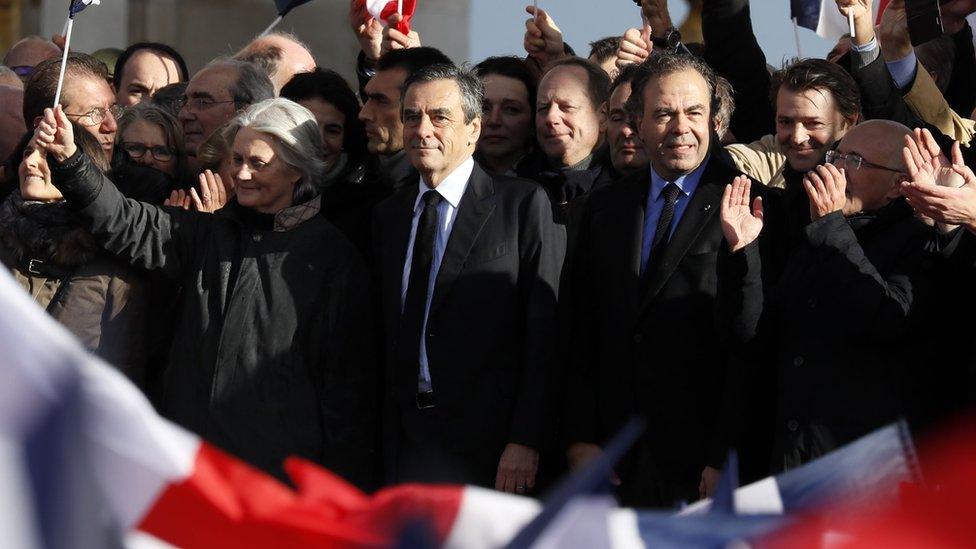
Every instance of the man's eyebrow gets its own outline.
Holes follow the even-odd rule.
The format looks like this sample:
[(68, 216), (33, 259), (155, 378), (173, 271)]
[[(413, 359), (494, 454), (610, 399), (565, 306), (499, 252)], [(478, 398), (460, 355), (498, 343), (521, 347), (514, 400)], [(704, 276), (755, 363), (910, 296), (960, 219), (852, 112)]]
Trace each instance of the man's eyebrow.
[(438, 107), (428, 110), (428, 114), (432, 115), (436, 114), (437, 115), (448, 115), (452, 114), (451, 109), (447, 107)]
[(684, 111), (686, 112), (696, 110), (704, 110), (705, 108), (704, 104), (696, 104), (685, 108)]
[(204, 91), (195, 91), (187, 95), (192, 98), (202, 98), (213, 99), (213, 95), (209, 93)]

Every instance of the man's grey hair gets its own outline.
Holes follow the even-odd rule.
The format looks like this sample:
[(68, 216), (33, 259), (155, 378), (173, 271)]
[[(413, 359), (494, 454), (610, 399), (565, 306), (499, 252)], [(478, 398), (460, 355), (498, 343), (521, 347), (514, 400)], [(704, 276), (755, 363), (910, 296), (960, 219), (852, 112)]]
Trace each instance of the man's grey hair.
[(409, 75), (401, 89), (401, 120), (403, 116), (403, 106), (405, 97), (410, 87), (415, 84), (444, 80), (449, 80), (455, 82), (460, 90), (462, 110), (465, 116), (465, 123), (470, 124), (475, 118), (479, 118), (483, 115), (484, 87), (482, 81), (472, 72), (451, 64), (435, 64), (423, 68)]
[(11, 77), (16, 78), (19, 82), (20, 77), (10, 68), (5, 65), (0, 65), (0, 78), (7, 77)]
[(275, 97), (275, 89), (268, 75), (264, 70), (252, 63), (231, 58), (219, 58), (209, 63), (207, 67), (231, 67), (237, 69), (238, 73), (237, 81), (231, 85), (228, 91), (237, 109), (243, 109), (253, 104)]
[(687, 70), (695, 71), (706, 81), (709, 100), (709, 116), (713, 121), (720, 107), (716, 93), (716, 76), (713, 70), (701, 59), (692, 55), (681, 53), (654, 53), (639, 66), (632, 82), (632, 93), (624, 107), (634, 124), (638, 124), (644, 114), (644, 92), (647, 85), (651, 80)]
[(735, 109), (734, 96), (734, 90), (730, 82), (725, 77), (717, 76), (716, 81), (715, 93), (717, 106), (716, 110), (712, 117), (716, 133), (720, 138), (724, 138), (732, 118)]
[(322, 151), (321, 136), (315, 116), (306, 108), (290, 100), (282, 98), (271, 98), (252, 105), (233, 119), (223, 131), (224, 143), (233, 143), (237, 133), (243, 127), (271, 136), (276, 154), (284, 163), (300, 171), (303, 175), (293, 190), (293, 204), (297, 205), (306, 202), (318, 194), (325, 172), (325, 164), (321, 157)]

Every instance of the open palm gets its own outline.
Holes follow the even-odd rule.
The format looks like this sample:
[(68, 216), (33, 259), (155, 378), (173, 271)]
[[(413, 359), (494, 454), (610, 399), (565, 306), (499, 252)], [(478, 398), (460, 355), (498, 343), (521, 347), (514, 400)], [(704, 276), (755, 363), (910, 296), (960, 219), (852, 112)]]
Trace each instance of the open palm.
[(763, 227), (763, 212), (761, 198), (757, 197), (754, 201), (750, 201), (751, 182), (747, 176), (740, 176), (735, 178), (731, 184), (726, 186), (724, 191), (720, 213), (723, 233), (732, 252), (738, 251), (757, 239)]

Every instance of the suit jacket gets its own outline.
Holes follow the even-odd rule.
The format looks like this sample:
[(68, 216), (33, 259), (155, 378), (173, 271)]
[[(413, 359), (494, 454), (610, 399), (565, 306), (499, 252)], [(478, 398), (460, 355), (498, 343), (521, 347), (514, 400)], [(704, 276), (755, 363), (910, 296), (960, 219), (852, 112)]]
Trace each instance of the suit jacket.
[(416, 175), (378, 206), (374, 216), (376, 263), (381, 291), (387, 354), (385, 456), (389, 480), (411, 480), (394, 476), (401, 439), (423, 428), (436, 432), (437, 444), (446, 459), (462, 460), (465, 469), (480, 473), (450, 480), (493, 486), (495, 469), (505, 445), (511, 442), (539, 449), (548, 441), (554, 414), (549, 384), (556, 341), (556, 303), (559, 276), (565, 249), (565, 230), (554, 224), (545, 190), (530, 181), (488, 174), (476, 164), (460, 203), (433, 290), (425, 335), (429, 368), (437, 407), (416, 414), (417, 366), (399, 364), (397, 349), (400, 328), (402, 275), (419, 180)]
[[(643, 286), (639, 277), (646, 199), (650, 181), (649, 167), (591, 194), (583, 207), (571, 274), (564, 279), (565, 312), (572, 315), (571, 342), (574, 349), (564, 418), (568, 442), (604, 443), (633, 415), (644, 416), (648, 427), (642, 441), (616, 469), (623, 481), (620, 496), (627, 504), (647, 506), (672, 506), (676, 501), (696, 499), (701, 470), (707, 464), (721, 466), (721, 458), (709, 460), (725, 375), (726, 362), (715, 324), (716, 258), (723, 240), (719, 212), (723, 188), (737, 175), (726, 152), (716, 147), (664, 254), (651, 260)], [(754, 192), (764, 192), (759, 184), (753, 184)]]

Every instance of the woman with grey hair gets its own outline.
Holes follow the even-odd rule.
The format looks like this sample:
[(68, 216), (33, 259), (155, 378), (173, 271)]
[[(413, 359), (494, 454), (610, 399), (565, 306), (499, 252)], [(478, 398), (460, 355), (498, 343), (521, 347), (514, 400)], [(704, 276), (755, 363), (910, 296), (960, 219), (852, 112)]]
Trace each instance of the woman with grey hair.
[(118, 119), (118, 130), (116, 134), (116, 146), (126, 153), (121, 157), (124, 161), (152, 168), (167, 175), (174, 181), (180, 181), (184, 178), (186, 170), (186, 155), (182, 131), (177, 119), (161, 108), (149, 103), (139, 103), (126, 109)]
[(363, 487), (371, 484), (376, 402), (376, 347), (371, 312), (368, 272), (355, 248), (320, 214), (317, 180), (322, 175), (321, 144), (316, 120), (308, 110), (286, 99), (271, 99), (253, 105), (237, 117), (227, 131), (231, 138), (231, 172), (238, 194), (222, 209), (211, 215), (170, 207), (159, 207), (126, 199), (92, 166), (91, 159), (75, 147), (73, 133), (62, 111), (47, 109), (34, 138), (51, 160), (53, 181), (105, 249), (136, 266), (159, 271), (183, 284), (181, 320), (177, 325), (161, 399), (161, 413), (256, 466), (283, 478), (283, 458), (294, 455), (320, 463)]

